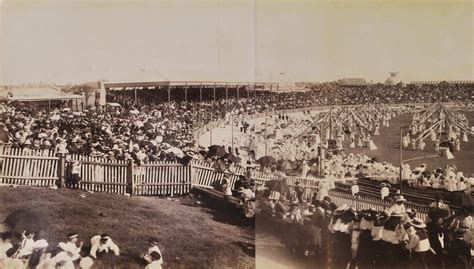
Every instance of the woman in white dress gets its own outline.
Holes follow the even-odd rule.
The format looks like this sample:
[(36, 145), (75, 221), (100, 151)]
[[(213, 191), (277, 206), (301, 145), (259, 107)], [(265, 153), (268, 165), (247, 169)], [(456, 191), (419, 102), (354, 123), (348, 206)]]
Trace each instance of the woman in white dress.
[(455, 151), (460, 151), (460, 141), (458, 137), (455, 141)]
[(432, 141), (436, 141), (437, 139), (436, 138), (436, 134), (434, 130), (431, 130), (430, 135), (430, 140)]
[(354, 147), (355, 149), (355, 142), (353, 138), (351, 138), (350, 141), (349, 148), (353, 149)]
[(420, 151), (424, 151), (426, 144), (423, 140), (421, 140), (418, 146), (418, 147)]

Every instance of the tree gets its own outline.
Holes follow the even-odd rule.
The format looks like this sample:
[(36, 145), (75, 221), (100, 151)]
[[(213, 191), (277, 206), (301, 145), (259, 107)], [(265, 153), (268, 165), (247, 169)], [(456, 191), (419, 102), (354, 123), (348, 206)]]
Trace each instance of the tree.
[(84, 84), (82, 85), (76, 85), (71, 88), (72, 92), (75, 94), (79, 94), (84, 96), (85, 100), (85, 106), (88, 107), (88, 101), (90, 97), (94, 94), (95, 94), (96, 89), (88, 85), (84, 85)]

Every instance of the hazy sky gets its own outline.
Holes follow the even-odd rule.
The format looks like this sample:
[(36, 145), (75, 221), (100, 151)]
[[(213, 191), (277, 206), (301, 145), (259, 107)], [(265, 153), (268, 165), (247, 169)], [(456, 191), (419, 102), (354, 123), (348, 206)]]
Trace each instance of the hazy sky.
[(474, 21), (472, 1), (309, 1), (189, 1), (105, 1), (31, 1), (3, 0), (0, 16), (0, 84), (42, 81), (60, 83), (91, 81), (100, 79), (119, 80), (227, 80), (240, 81), (267, 80), (327, 81), (345, 77), (363, 77), (369, 80), (384, 81), (389, 71), (399, 71), (402, 79), (407, 82), (414, 80), (461, 80), (474, 79)]

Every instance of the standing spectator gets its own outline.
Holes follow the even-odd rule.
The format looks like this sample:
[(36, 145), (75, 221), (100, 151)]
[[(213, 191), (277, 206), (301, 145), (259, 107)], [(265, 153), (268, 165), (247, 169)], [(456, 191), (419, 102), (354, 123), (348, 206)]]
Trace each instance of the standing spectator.
[(300, 183), (298, 180), (295, 184), (295, 192), (299, 203), (302, 204), (303, 202), (303, 193), (304, 195), (305, 190), (301, 185), (300, 187)]

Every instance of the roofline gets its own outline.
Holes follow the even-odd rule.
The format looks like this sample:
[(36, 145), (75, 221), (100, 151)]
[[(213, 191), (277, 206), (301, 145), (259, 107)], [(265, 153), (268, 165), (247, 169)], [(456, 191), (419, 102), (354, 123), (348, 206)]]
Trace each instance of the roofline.
[(249, 82), (211, 81), (165, 81), (131, 82), (111, 82), (103, 81), (104, 87), (107, 88), (114, 88), (137, 87), (161, 87), (165, 86), (174, 87), (199, 86), (208, 87), (220, 86), (221, 87), (225, 86), (229, 87), (244, 86), (278, 86), (280, 83), (268, 82)]

